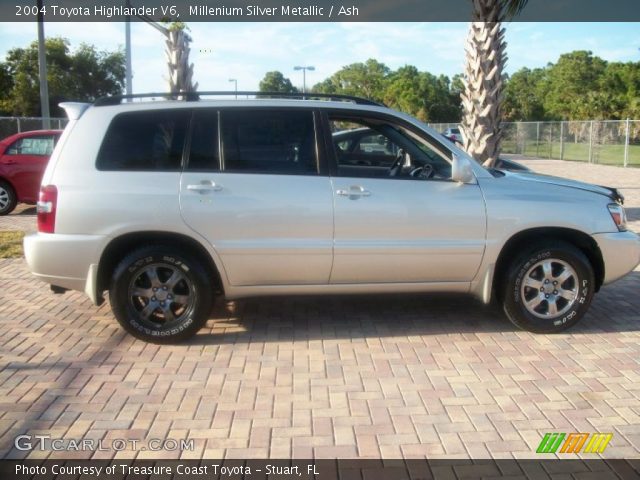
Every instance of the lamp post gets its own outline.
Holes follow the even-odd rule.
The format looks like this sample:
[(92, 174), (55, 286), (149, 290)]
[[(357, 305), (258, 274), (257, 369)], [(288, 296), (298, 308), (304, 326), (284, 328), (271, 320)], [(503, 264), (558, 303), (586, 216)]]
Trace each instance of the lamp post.
[(237, 95), (238, 89), (237, 79), (233, 78), (230, 78), (229, 81), (234, 83), (235, 99), (237, 99)]
[(294, 71), (298, 71), (302, 70), (303, 72), (303, 99), (306, 92), (306, 71), (315, 71), (315, 67), (313, 66), (294, 66)]

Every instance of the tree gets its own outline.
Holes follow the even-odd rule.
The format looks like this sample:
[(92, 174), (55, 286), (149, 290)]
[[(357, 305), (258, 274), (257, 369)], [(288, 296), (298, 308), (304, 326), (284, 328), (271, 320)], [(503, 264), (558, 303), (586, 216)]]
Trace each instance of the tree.
[(313, 91), (318, 93), (352, 95), (372, 99), (412, 115), (425, 122), (457, 122), (460, 118), (459, 97), (460, 81), (451, 81), (446, 75), (436, 76), (427, 72), (421, 72), (414, 66), (406, 65), (393, 72), (384, 64), (370, 58), (366, 62), (352, 64), (344, 67), (333, 75), (313, 87)]
[(373, 59), (369, 59), (364, 63), (356, 63), (346, 66), (324, 81), (314, 86), (313, 91), (318, 93), (339, 94), (358, 96), (377, 101), (383, 101), (385, 92), (389, 79), (391, 71), (386, 65)]
[(542, 87), (546, 74), (546, 70), (540, 68), (532, 70), (527, 68), (523, 68), (515, 73), (507, 80), (505, 87), (503, 109), (504, 119), (508, 121), (538, 121), (545, 119), (544, 98), (544, 90)]
[(259, 84), (259, 92), (266, 92), (293, 93), (298, 93), (298, 89), (292, 85), (292, 82), (279, 71), (268, 71)]
[[(92, 102), (99, 97), (122, 93), (124, 85), (125, 64), (124, 53), (120, 50), (113, 52), (97, 51), (93, 45), (81, 44), (76, 51), (71, 53), (68, 40), (61, 38), (48, 38), (45, 43), (47, 64), (47, 75), (50, 97), (50, 110), (52, 114), (57, 111), (58, 103), (70, 100)], [(15, 48), (9, 51), (4, 62), (0, 63), (0, 81), (5, 88), (0, 89), (0, 109), (7, 114), (19, 116), (40, 116), (38, 65), (38, 42), (33, 42), (28, 48)]]
[(603, 60), (595, 56), (589, 51), (577, 51), (561, 55), (556, 63), (548, 68), (547, 80), (544, 104), (546, 110), (551, 118), (578, 120), (607, 117), (611, 112), (606, 105), (610, 100), (608, 93), (600, 89), (601, 79), (606, 69), (607, 63)]
[(600, 88), (606, 92), (611, 92), (615, 94), (615, 102), (618, 106), (617, 118), (624, 119), (629, 118), (636, 119), (640, 118), (640, 62), (630, 62), (626, 63), (612, 62), (607, 64), (606, 68), (600, 82)]
[(195, 92), (199, 84), (193, 82), (193, 63), (189, 63), (190, 45), (192, 38), (187, 32), (188, 28), (183, 22), (169, 22), (167, 27), (160, 26), (154, 22), (148, 22), (166, 36), (166, 54), (169, 73), (168, 81), (169, 85), (169, 92), (173, 94)]
[(474, 19), (469, 30), (466, 47), (465, 88), (462, 94), (463, 116), (462, 125), (464, 132), (464, 147), (477, 161), (491, 165), (498, 159), (503, 133), (501, 128), (502, 110), (503, 69), (506, 62), (506, 45), (502, 23), (506, 19), (520, 12), (528, 0), (473, 0), (474, 10)]
[(456, 121), (460, 115), (458, 106), (459, 98), (450, 88), (451, 83), (448, 77), (442, 75), (437, 77), (427, 72), (419, 72), (415, 66), (405, 66), (390, 74), (384, 94), (383, 102), (389, 106), (410, 114), (425, 122), (437, 122)]

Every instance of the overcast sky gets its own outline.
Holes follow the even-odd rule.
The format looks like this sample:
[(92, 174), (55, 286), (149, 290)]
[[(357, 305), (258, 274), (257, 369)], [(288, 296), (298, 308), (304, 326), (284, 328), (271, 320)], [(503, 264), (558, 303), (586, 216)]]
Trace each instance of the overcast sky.
[[(408, 63), (435, 74), (453, 75), (462, 71), (467, 23), (189, 23), (192, 37), (192, 60), (195, 65), (194, 76), (201, 90), (232, 90), (229, 78), (238, 78), (238, 89), (255, 90), (264, 74), (270, 70), (280, 70), (296, 85), (302, 85), (302, 72), (293, 72), (293, 65), (313, 65), (317, 70), (307, 75), (307, 85), (311, 85), (331, 75), (345, 65), (374, 57), (394, 69)], [(507, 25), (508, 57), (507, 71), (512, 72), (524, 67), (540, 67), (557, 60), (559, 54), (579, 49), (592, 50), (595, 54), (609, 61), (640, 61), (640, 23), (514, 23)], [(134, 23), (132, 27), (134, 92), (166, 91), (164, 53), (162, 35), (145, 23)], [(124, 23), (60, 23), (50, 22), (45, 25), (47, 36), (62, 36), (68, 38), (73, 48), (83, 42), (96, 45), (99, 49), (112, 50), (124, 45)], [(0, 23), (0, 58), (12, 47), (24, 47), (37, 38), (36, 23)]]

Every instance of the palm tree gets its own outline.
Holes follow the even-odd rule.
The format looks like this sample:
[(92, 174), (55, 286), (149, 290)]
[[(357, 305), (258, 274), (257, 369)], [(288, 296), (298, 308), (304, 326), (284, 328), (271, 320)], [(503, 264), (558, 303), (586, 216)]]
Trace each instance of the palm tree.
[(516, 15), (524, 8), (528, 0), (472, 0), (474, 9), (473, 19), (469, 31), (466, 45), (465, 88), (461, 95), (463, 110), (462, 126), (464, 133), (464, 149), (480, 163), (492, 165), (498, 160), (503, 133), (501, 127), (502, 111), (503, 69), (507, 59), (504, 36), (505, 30), (502, 26), (503, 21)]
[(192, 40), (190, 36), (186, 31), (186, 27), (184, 23), (180, 22), (174, 22), (163, 32), (167, 38), (166, 43), (166, 52), (169, 71), (169, 91), (172, 93), (184, 93), (195, 92), (198, 85), (193, 83), (193, 64), (189, 62), (189, 57), (190, 49), (189, 45)]
[(169, 87), (169, 91), (176, 99), (180, 93), (196, 92), (198, 84), (193, 82), (193, 64), (189, 62), (190, 49), (189, 45), (192, 40), (190, 36), (187, 32), (188, 29), (183, 22), (174, 22), (162, 21), (169, 26), (162, 25), (154, 21), (149, 16), (141, 15), (140, 18), (164, 35), (166, 39), (166, 54), (169, 73), (168, 79)]

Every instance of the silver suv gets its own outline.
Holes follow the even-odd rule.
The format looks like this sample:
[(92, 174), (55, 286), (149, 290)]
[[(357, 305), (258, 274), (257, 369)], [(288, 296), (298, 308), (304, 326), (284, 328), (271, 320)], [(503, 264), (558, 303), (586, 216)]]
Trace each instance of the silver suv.
[(621, 195), (614, 189), (534, 174), (485, 169), (450, 142), (414, 118), (362, 99), (326, 97), (312, 99), (190, 100), (122, 102), (123, 97), (104, 98), (93, 104), (63, 104), (70, 119), (44, 174), (38, 206), (38, 233), (25, 238), (25, 255), (32, 272), (59, 293), (67, 289), (82, 290), (99, 306), (107, 290), (113, 312), (124, 329), (139, 338), (161, 344), (192, 337), (208, 320), (216, 295), (232, 299), (261, 295), (338, 294), (397, 292), (457, 292), (473, 294), (485, 302), (500, 301), (508, 318), (518, 326), (533, 332), (557, 332), (573, 325), (586, 313), (595, 291), (630, 272), (640, 261), (639, 236), (627, 230)]

